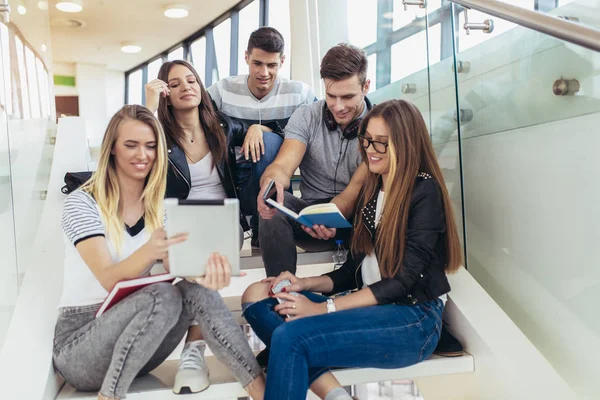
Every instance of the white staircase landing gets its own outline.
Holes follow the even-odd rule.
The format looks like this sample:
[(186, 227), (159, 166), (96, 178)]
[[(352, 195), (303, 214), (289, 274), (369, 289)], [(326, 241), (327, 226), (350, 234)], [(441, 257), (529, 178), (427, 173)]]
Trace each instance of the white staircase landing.
[[(418, 364), (409, 367), (397, 369), (377, 369), (373, 368), (357, 369), (346, 369), (335, 371), (335, 375), (343, 386), (373, 382), (407, 379), (413, 379), (426, 376), (436, 376), (463, 373), (472, 373), (475, 369), (472, 355), (467, 354), (461, 357), (449, 358), (434, 356)], [(130, 389), (126, 399), (163, 400), (181, 400), (183, 396), (172, 393), (172, 388), (179, 360), (168, 360), (147, 376), (135, 379)], [(223, 399), (228, 399), (247, 396), (245, 391), (225, 367), (216, 360), (214, 356), (205, 357), (210, 370), (211, 386), (205, 391), (191, 395), (185, 395), (186, 399), (210, 400)], [(85, 393), (76, 391), (71, 385), (65, 385), (56, 400), (68, 399), (73, 400), (91, 400), (97, 398), (97, 393)]]

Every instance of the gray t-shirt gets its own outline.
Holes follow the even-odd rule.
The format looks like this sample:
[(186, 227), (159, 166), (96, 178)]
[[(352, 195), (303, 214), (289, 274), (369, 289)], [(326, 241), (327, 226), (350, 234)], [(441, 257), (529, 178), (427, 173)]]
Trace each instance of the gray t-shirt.
[[(302, 179), (300, 184), (301, 198), (310, 202), (319, 200), (332, 198), (345, 189), (355, 171), (362, 161), (359, 151), (357, 139), (347, 140), (343, 139), (342, 131), (339, 127), (333, 131), (329, 131), (323, 120), (323, 109), (325, 101), (321, 100), (314, 103), (300, 106), (291, 117), (284, 131), (286, 140), (294, 139), (306, 144), (307, 148), (300, 165)], [(365, 105), (361, 118), (366, 114), (367, 110)]]

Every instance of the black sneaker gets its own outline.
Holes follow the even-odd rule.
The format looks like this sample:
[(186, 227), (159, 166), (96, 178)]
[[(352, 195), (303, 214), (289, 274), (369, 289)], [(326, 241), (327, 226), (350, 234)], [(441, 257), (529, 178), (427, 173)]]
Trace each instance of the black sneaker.
[(445, 322), (443, 326), (441, 332), (440, 339), (435, 350), (434, 349), (434, 354), (445, 357), (458, 357), (464, 355), (464, 351), (463, 347), (459, 341), (449, 333), (445, 326)]
[(260, 249), (260, 244), (258, 235), (256, 233), (256, 236), (253, 234), (251, 238), (251, 247), (254, 249)]

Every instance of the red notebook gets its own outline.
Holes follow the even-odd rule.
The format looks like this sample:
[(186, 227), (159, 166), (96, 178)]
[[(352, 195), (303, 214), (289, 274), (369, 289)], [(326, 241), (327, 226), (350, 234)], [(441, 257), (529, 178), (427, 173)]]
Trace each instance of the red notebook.
[(97, 318), (124, 298), (151, 284), (161, 282), (172, 282), (177, 278), (168, 273), (164, 273), (145, 277), (121, 281), (116, 284), (107, 296), (96, 314), (96, 318)]

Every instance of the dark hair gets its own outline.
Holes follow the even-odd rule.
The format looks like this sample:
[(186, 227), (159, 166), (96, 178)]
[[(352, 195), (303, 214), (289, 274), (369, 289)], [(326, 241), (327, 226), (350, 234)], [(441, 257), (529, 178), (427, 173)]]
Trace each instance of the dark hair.
[(269, 53), (278, 53), (283, 56), (284, 50), (284, 39), (280, 32), (271, 27), (262, 27), (252, 32), (248, 41), (247, 50), (249, 54), (255, 47)]
[(330, 79), (334, 81), (339, 81), (347, 79), (356, 74), (362, 86), (366, 81), (368, 62), (364, 52), (357, 47), (345, 43), (341, 43), (328, 50), (322, 60), (320, 68), (320, 75), (322, 79)]
[[(176, 65), (182, 65), (189, 69), (194, 75), (200, 87), (201, 98), (201, 102), (198, 107), (199, 111), (200, 120), (208, 145), (214, 161), (214, 166), (226, 160), (227, 154), (226, 136), (220, 123), (219, 117), (213, 106), (212, 100), (204, 86), (197, 72), (191, 64), (183, 60), (174, 60), (163, 63), (158, 74), (158, 79), (168, 83), (168, 76), (171, 69)], [(161, 123), (167, 139), (167, 144), (170, 148), (173, 144), (177, 144), (183, 151), (184, 132), (173, 114), (172, 106), (168, 103), (167, 99), (161, 96), (159, 101), (158, 112), (158, 118)]]

